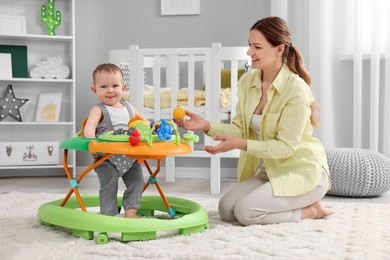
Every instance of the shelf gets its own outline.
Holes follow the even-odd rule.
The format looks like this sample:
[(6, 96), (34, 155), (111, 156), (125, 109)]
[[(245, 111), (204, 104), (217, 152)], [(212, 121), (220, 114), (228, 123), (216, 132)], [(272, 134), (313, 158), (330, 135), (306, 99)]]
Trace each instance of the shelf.
[(26, 78), (10, 78), (6, 79), (0, 79), (0, 82), (29, 82), (46, 83), (72, 83), (73, 81), (73, 79), (44, 79)]
[[(63, 169), (64, 166), (62, 164), (60, 165), (31, 165), (11, 166), (0, 166), (0, 170), (4, 170), (9, 169), (9, 170), (26, 169)], [(69, 168), (72, 168), (72, 166), (69, 166)]]
[(75, 124), (72, 122), (0, 122), (0, 125), (20, 126), (41, 126), (45, 125), (64, 126), (72, 126)]
[[(47, 5), (47, 0), (15, 0), (5, 1), (1, 0), (0, 9), (8, 14), (25, 16), (27, 26), (27, 34), (7, 32), (0, 33), (0, 44), (4, 45), (27, 46), (27, 64), (28, 74), (14, 74), (14, 78), (0, 78), (0, 95), (3, 95), (3, 89), (7, 84), (11, 84), (16, 92), (29, 98), (28, 106), (22, 107), (21, 116), (25, 121), (21, 122), (7, 118), (0, 122), (0, 142), (7, 142), (24, 140), (30, 142), (58, 141), (76, 134), (76, 84), (75, 79), (76, 71), (75, 52), (76, 48), (75, 21), (75, 0), (65, 0), (57, 1), (55, 9), (62, 12), (63, 18), (60, 28), (56, 28), (56, 35), (47, 35), (47, 25), (40, 22), (40, 9), (43, 4)], [(63, 59), (63, 64), (68, 66), (70, 70), (70, 76), (66, 79), (52, 79), (30, 78), (29, 70), (41, 60), (58, 55)], [(63, 172), (63, 163), (55, 161), (50, 165), (0, 165), (0, 177), (13, 176), (39, 176), (58, 175), (59, 172)], [(39, 94), (51, 91), (62, 94), (62, 107), (53, 107), (51, 103), (44, 103), (46, 113), (53, 113), (53, 109), (60, 108), (60, 121), (35, 122), (36, 111), (39, 101)], [(76, 175), (76, 153), (71, 151), (68, 158), (68, 165), (72, 170), (72, 175)], [(11, 58), (17, 59), (16, 55), (11, 48)], [(25, 76), (29, 78), (16, 78)], [(23, 56), (23, 60), (25, 55), (23, 49)]]
[(4, 34), (0, 34), (0, 39), (20, 40), (28, 40), (47, 41), (69, 41), (69, 42), (73, 40), (73, 37), (71, 36), (62, 36), (54, 35), (56, 36), (44, 35), (30, 34), (20, 35)]

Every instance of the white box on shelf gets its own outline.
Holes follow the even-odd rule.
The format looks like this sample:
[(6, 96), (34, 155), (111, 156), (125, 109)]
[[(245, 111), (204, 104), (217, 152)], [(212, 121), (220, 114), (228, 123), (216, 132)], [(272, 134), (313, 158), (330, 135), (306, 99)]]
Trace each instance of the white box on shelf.
[(26, 17), (24, 16), (3, 15), (2, 15), (0, 15), (0, 33), (2, 34), (21, 35), (25, 35), (26, 33)]
[(0, 166), (12, 166), (35, 165), (57, 165), (59, 162), (59, 143), (56, 141), (51, 142), (47, 141), (43, 142), (31, 142), (25, 141), (23, 142), (0, 142)]

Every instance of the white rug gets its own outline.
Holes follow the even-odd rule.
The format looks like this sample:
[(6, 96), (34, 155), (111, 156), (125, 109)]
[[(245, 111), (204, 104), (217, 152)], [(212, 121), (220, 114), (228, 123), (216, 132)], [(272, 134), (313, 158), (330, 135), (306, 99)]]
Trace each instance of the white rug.
[(94, 240), (88, 240), (74, 237), (66, 230), (56, 229), (41, 225), (36, 217), (39, 206), (44, 203), (64, 197), (58, 194), (12, 192), (0, 195), (0, 227), (0, 259), (7, 259), (118, 259), (225, 259), (377, 259), (390, 259), (390, 205), (357, 200), (325, 201), (325, 205), (336, 213), (327, 219), (317, 220), (307, 220), (296, 223), (288, 223), (273, 225), (257, 225), (246, 227), (240, 226), (236, 223), (226, 223), (220, 220), (217, 209), (218, 198), (189, 198), (199, 203), (206, 209), (209, 215), (210, 229), (203, 232), (190, 235), (178, 235), (173, 233), (163, 234), (158, 234), (159, 238), (155, 240), (130, 242), (126, 243), (119, 241), (120, 235), (113, 234), (109, 243), (104, 245), (97, 245)]

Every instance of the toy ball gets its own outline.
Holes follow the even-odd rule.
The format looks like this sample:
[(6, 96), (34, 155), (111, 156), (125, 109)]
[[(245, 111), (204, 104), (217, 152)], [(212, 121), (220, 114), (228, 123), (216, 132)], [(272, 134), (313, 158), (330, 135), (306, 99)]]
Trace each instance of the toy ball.
[(173, 117), (177, 119), (183, 119), (185, 116), (185, 110), (183, 108), (179, 107), (178, 107), (174, 109), (173, 112)]

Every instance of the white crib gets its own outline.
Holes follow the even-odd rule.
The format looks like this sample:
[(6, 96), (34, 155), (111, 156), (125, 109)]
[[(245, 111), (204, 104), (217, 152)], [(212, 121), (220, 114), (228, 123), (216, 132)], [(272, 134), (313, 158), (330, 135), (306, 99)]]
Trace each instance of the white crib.
[[(156, 121), (164, 118), (168, 119), (172, 118), (172, 110), (178, 106), (183, 106), (189, 110), (200, 114), (212, 122), (230, 122), (231, 118), (235, 113), (237, 98), (237, 91), (238, 71), (248, 66), (250, 60), (246, 53), (248, 47), (222, 47), (220, 43), (213, 43), (210, 48), (164, 48), (142, 49), (135, 45), (131, 45), (129, 49), (111, 50), (109, 54), (109, 62), (117, 64), (124, 70), (126, 80), (128, 76), (129, 98), (131, 103), (136, 106), (137, 110), (147, 118)], [(183, 155), (179, 157), (204, 158), (210, 158), (210, 194), (220, 194), (221, 158), (238, 158), (239, 150), (216, 155), (210, 155), (203, 150), (204, 145), (215, 143), (212, 139), (197, 132), (201, 137), (201, 143), (192, 145), (193, 150), (191, 154)], [(230, 105), (224, 106), (226, 102), (222, 104), (222, 99), (229, 98), (229, 93), (228, 89), (221, 90), (221, 69), (230, 71)], [(175, 157), (167, 157), (165, 161), (166, 181), (175, 181)], [(152, 91), (154, 96), (149, 96)], [(149, 87), (149, 92), (145, 91)], [(153, 103), (153, 108), (149, 105)], [(187, 97), (184, 101), (183, 96)]]

